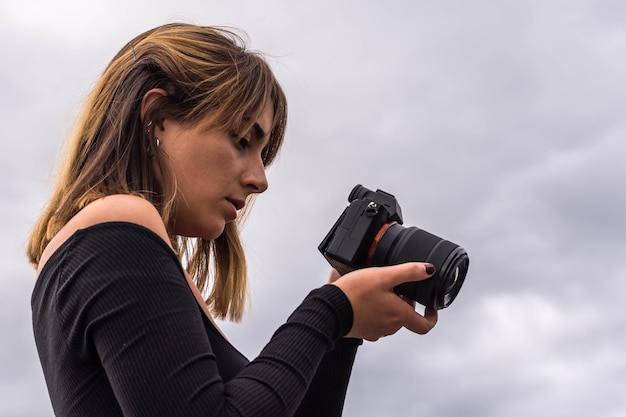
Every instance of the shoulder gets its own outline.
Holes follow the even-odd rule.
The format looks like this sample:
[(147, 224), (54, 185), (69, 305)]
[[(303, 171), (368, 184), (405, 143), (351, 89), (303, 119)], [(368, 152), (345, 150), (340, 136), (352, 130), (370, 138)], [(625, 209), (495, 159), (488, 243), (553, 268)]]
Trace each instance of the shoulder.
[(71, 232), (98, 224), (108, 222), (128, 222), (137, 224), (145, 227), (153, 231), (167, 242), (169, 242), (169, 238), (164, 224), (159, 213), (153, 205), (148, 201), (138, 196), (130, 195), (122, 195), (120, 194), (107, 196), (92, 202), (83, 209), (67, 224)]
[(73, 217), (57, 234), (50, 242), (44, 251), (39, 265), (38, 273), (49, 257), (71, 236), (77, 231), (99, 224), (109, 222), (127, 222), (136, 224), (151, 230), (160, 237), (171, 247), (171, 243), (165, 226), (158, 211), (150, 202), (139, 196), (118, 194), (101, 198), (89, 204)]

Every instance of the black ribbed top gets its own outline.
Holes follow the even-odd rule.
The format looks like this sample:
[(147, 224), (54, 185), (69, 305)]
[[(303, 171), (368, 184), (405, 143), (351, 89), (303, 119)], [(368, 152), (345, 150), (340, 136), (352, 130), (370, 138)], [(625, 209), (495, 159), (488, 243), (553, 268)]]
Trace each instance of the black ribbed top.
[(335, 286), (326, 285), (311, 292), (276, 332), (257, 358), (250, 362), (221, 336), (199, 307), (187, 283), (180, 262), (164, 241), (150, 230), (132, 223), (110, 221), (77, 231), (50, 258), (42, 270), (33, 291), (32, 302), (34, 335), (55, 414), (59, 416), (189, 416), (340, 416), (359, 339), (342, 339), (352, 326), (352, 310), (346, 295)]

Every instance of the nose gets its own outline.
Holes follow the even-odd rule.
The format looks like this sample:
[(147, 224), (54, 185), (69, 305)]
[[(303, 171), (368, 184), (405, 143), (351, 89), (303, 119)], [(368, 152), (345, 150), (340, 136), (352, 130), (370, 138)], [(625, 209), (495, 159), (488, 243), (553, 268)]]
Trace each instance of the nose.
[(244, 185), (249, 189), (251, 193), (262, 193), (268, 189), (268, 183), (265, 170), (265, 166), (261, 158), (257, 158), (249, 167), (246, 171), (243, 178)]

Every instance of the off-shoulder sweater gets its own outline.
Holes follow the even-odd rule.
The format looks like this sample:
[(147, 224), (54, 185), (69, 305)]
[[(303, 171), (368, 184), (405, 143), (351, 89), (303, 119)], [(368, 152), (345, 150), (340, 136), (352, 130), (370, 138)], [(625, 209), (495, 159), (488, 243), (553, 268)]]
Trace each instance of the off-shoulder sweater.
[(340, 416), (356, 351), (362, 340), (343, 338), (352, 326), (352, 309), (346, 295), (337, 286), (325, 285), (311, 292), (277, 330), (257, 357), (250, 362), (224, 338), (202, 311), (186, 281), (180, 262), (166, 243), (150, 230), (132, 223), (110, 221), (77, 231), (56, 250), (43, 267), (33, 290), (32, 305), (34, 335), (53, 408), (56, 416), (151, 416), (241, 416), (279, 417), (284, 416)]

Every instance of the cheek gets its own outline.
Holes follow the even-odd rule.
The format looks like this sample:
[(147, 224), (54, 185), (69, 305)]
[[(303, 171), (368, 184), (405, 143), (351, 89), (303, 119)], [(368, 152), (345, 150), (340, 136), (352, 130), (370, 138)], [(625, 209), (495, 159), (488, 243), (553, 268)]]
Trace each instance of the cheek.
[(179, 141), (175, 149), (171, 149), (168, 156), (172, 173), (176, 179), (177, 185), (180, 191), (200, 193), (209, 192), (218, 188), (226, 181), (232, 181), (241, 163), (240, 158), (233, 146), (229, 137), (206, 137), (199, 139), (191, 138), (189, 142)]
[(172, 174), (176, 181), (177, 187), (180, 189), (188, 189), (194, 187), (194, 188), (202, 183), (201, 179), (205, 178), (213, 161), (208, 160), (196, 152), (183, 152), (179, 151), (170, 157), (170, 165), (172, 169)]
[(215, 199), (222, 197), (228, 191), (229, 185), (233, 180), (232, 175), (233, 163), (225, 163), (225, 157), (220, 154), (209, 157), (205, 157), (198, 155), (178, 161), (177, 168), (175, 174), (179, 203), (188, 205), (195, 209), (196, 205), (203, 206), (205, 210), (209, 204), (213, 204)]

